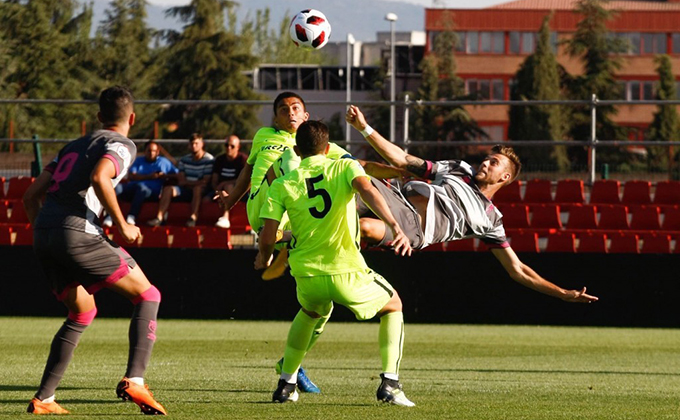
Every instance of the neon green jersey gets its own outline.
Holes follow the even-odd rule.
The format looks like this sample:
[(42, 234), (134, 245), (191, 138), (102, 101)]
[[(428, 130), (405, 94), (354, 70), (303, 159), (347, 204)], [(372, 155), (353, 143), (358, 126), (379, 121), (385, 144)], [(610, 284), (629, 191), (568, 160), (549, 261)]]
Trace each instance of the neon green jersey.
[(275, 160), (285, 151), (295, 146), (295, 135), (284, 131), (278, 130), (272, 127), (262, 127), (254, 136), (250, 154), (247, 160), (248, 164), (253, 165), (253, 169), (251, 177), (251, 195), (259, 189), (263, 181), (268, 170)]
[[(277, 178), (291, 172), (300, 165), (301, 159), (293, 149), (291, 148), (282, 153), (274, 163), (273, 168)], [(329, 143), (330, 147), (326, 157), (331, 159), (350, 158), (353, 156), (343, 148), (334, 143)]]
[(284, 213), (288, 212), (293, 238), (290, 245), (289, 260), (292, 276), (299, 277), (321, 275), (332, 275), (364, 270), (367, 266), (360, 252), (359, 235), (359, 225), (352, 182), (356, 177), (367, 176), (358, 162), (350, 159), (330, 160), (321, 154), (303, 159), (298, 169), (276, 180), (270, 187), (260, 215), (264, 219), (271, 219), (280, 221)]

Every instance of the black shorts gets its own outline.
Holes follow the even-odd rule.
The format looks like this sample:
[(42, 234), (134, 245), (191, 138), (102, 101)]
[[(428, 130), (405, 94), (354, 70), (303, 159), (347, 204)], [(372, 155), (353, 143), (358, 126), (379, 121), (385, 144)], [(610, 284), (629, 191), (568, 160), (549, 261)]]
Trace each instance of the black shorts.
[[(413, 249), (418, 249), (422, 248), (424, 243), (422, 230), (418, 214), (413, 207), (409, 204), (401, 193), (397, 188), (390, 185), (386, 185), (383, 181), (371, 177), (371, 182), (378, 190), (386, 202), (390, 210), (400, 226), (405, 235), (409, 238), (410, 244)], [(391, 229), (385, 225), (385, 236), (378, 245), (385, 246), (394, 239)], [(359, 215), (362, 216), (367, 208), (362, 201), (358, 206)]]
[(34, 248), (47, 279), (49, 286), (59, 301), (64, 300), (69, 290), (82, 285), (88, 293), (93, 294), (105, 287), (116, 282), (126, 275), (137, 265), (134, 259), (122, 248), (104, 235), (92, 234), (69, 229), (55, 228), (51, 229), (35, 229), (34, 234)]

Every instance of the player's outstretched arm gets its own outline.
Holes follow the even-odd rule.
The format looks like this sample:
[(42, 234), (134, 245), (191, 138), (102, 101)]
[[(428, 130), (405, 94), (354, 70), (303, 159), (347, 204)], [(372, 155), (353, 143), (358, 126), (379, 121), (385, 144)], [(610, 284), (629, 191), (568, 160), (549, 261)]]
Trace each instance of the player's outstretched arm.
[(264, 219), (264, 224), (258, 238), (258, 246), (259, 250), (254, 263), (254, 268), (257, 270), (265, 269), (270, 265), (276, 241), (276, 235), (280, 222), (273, 219)]
[(51, 171), (43, 171), (34, 181), (25, 192), (23, 199), (24, 207), (30, 223), (32, 226), (40, 210), (41, 202), (49, 187), (52, 177)]
[(409, 240), (403, 232), (390, 210), (382, 195), (378, 191), (371, 183), (368, 177), (359, 176), (352, 181), (352, 186), (360, 195), (363, 201), (367, 204), (371, 211), (375, 214), (388, 226), (392, 229), (394, 239), (391, 245), (397, 255), (411, 255), (412, 251)]
[[(372, 130), (369, 135), (364, 136), (366, 139), (377, 152), (387, 161), (392, 165), (408, 171), (418, 177), (423, 177), (427, 171), (427, 162), (420, 158), (409, 154), (399, 147), (386, 139), (376, 131)], [(363, 133), (368, 126), (365, 117), (359, 108), (351, 104), (346, 114), (346, 121), (356, 129)]]
[(246, 163), (239, 175), (232, 191), (230, 195), (223, 190), (217, 191), (213, 199), (218, 201), (218, 203), (223, 210), (229, 210), (242, 198), (244, 194), (248, 192), (250, 188), (250, 181), (253, 169), (253, 165)]
[(381, 179), (385, 179), (400, 178), (405, 177), (409, 175), (405, 170), (392, 166), (381, 163), (371, 161), (367, 161), (360, 159), (356, 159), (359, 163), (364, 169), (367, 174), (375, 178)]
[(579, 290), (572, 290), (564, 289), (543, 278), (528, 266), (522, 263), (511, 247), (506, 248), (496, 248), (492, 249), (492, 254), (497, 258), (513, 280), (527, 287), (537, 291), (563, 300), (567, 302), (590, 303), (597, 301), (597, 297), (586, 294), (586, 288)]

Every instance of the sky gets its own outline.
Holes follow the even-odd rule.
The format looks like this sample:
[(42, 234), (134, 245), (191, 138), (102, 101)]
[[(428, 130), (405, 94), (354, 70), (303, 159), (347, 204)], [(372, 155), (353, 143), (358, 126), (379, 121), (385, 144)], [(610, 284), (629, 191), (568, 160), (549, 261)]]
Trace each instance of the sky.
[[(496, 4), (507, 2), (508, 0), (437, 0), (435, 1), (445, 7), (454, 8), (481, 8)], [(163, 6), (167, 6), (184, 5), (190, 3), (190, 0), (146, 0), (151, 4)], [(423, 6), (432, 7), (434, 0), (392, 0), (395, 1), (421, 5)], [(281, 0), (272, 0), (272, 5), (281, 4)]]

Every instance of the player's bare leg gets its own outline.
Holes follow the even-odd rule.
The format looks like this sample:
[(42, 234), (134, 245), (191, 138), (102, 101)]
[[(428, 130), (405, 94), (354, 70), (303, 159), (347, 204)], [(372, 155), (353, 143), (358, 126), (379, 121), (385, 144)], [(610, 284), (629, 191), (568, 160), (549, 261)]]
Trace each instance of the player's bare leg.
[(382, 220), (368, 217), (364, 217), (359, 219), (360, 225), (360, 234), (362, 241), (366, 242), (369, 246), (373, 246), (379, 244), (383, 239), (385, 237), (386, 229), (384, 222)]

